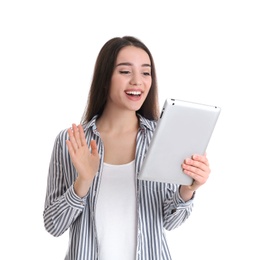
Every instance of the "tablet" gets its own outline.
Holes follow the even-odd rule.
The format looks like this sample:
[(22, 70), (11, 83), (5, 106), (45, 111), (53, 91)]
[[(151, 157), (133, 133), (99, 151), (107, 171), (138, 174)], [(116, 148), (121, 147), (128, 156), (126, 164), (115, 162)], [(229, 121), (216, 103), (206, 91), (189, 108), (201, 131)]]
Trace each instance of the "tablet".
[(155, 131), (144, 159), (142, 167), (138, 175), (139, 179), (144, 180), (171, 183), (185, 185), (191, 185), (194, 180), (183, 172), (181, 165), (185, 159), (190, 157), (194, 154), (204, 154), (207, 148), (221, 110), (219, 106), (208, 105), (169, 98), (165, 100)]

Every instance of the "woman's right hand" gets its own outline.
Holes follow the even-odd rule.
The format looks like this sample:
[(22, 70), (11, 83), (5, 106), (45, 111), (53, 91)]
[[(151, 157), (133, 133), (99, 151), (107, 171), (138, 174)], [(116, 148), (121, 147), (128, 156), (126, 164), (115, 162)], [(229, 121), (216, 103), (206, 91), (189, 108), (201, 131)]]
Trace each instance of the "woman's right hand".
[(82, 125), (72, 124), (72, 128), (68, 129), (69, 138), (66, 142), (72, 162), (78, 174), (78, 176), (74, 184), (74, 189), (76, 193), (80, 198), (86, 195), (88, 191), (93, 179), (97, 172), (99, 167), (100, 159), (98, 152), (97, 147), (95, 140), (91, 140), (90, 145), (90, 150), (86, 141), (84, 131)]

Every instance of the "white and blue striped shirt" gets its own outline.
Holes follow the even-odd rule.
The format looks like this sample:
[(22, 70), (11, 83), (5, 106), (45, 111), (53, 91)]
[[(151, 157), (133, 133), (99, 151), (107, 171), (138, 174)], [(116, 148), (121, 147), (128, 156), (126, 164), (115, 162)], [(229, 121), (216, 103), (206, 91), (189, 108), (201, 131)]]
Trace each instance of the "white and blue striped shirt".
[[(72, 163), (67, 149), (66, 142), (68, 138), (67, 129), (60, 132), (56, 138), (50, 163), (44, 212), (43, 214), (45, 227), (48, 232), (54, 236), (59, 236), (69, 229), (69, 247), (64, 260), (99, 260), (98, 244), (95, 219), (96, 201), (101, 178), (101, 173), (104, 155), (104, 149), (102, 141), (96, 128), (96, 115), (89, 123), (83, 126), (88, 145), (92, 139), (96, 140), (101, 160), (100, 166), (87, 195), (81, 198), (76, 195), (73, 188), (73, 184), (77, 176), (77, 173)], [(137, 179), (136, 183), (137, 199), (137, 243), (136, 260), (171, 260), (170, 254), (165, 236), (165, 230), (171, 230), (181, 225), (189, 216), (193, 207), (193, 199), (186, 202), (179, 196), (179, 186), (172, 184), (147, 181)], [(156, 126), (156, 122), (147, 119), (139, 115), (140, 127), (137, 137), (135, 164), (136, 176), (139, 173), (143, 160), (148, 148)]]

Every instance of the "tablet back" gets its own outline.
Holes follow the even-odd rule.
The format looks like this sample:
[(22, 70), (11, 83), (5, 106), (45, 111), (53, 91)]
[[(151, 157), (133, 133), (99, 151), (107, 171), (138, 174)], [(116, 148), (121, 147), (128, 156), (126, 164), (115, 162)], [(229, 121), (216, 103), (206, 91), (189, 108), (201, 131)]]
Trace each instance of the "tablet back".
[(193, 180), (182, 171), (181, 165), (185, 159), (190, 157), (194, 154), (204, 154), (208, 145), (221, 110), (220, 107), (201, 104), (185, 101), (173, 99), (166, 99), (152, 139), (149, 148), (147, 152), (140, 172), (137, 178), (144, 180), (172, 183), (186, 185), (191, 185)]

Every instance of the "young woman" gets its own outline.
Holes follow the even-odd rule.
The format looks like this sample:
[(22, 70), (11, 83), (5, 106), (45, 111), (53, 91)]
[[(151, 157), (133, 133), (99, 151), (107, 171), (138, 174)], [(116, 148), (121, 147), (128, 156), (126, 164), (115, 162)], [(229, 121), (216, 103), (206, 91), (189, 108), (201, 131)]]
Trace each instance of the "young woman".
[(73, 124), (71, 128), (61, 131), (56, 138), (50, 163), (44, 214), (44, 222), (46, 230), (54, 236), (59, 236), (69, 229), (69, 245), (65, 259), (70, 260), (167, 260), (171, 259), (165, 236), (165, 230), (171, 230), (181, 225), (189, 216), (192, 210), (194, 194), (197, 189), (207, 181), (210, 171), (209, 164), (205, 155), (194, 155), (190, 158), (186, 158), (182, 165), (183, 171), (194, 179), (192, 186), (179, 186), (174, 184), (145, 181), (136, 179), (154, 132), (159, 115), (157, 83), (154, 61), (150, 51), (140, 40), (129, 36), (110, 39), (102, 48), (97, 58), (95, 66), (86, 109), (81, 124)]

